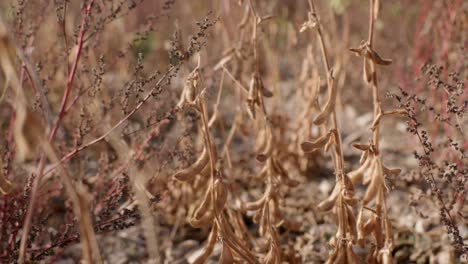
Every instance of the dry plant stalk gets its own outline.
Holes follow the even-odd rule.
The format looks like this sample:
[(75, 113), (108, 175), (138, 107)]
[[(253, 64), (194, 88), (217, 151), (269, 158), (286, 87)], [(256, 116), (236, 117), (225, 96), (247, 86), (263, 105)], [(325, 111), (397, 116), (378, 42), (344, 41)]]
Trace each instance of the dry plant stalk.
[[(373, 141), (369, 144), (354, 144), (353, 146), (362, 152), (359, 168), (341, 176), (341, 185), (337, 184), (329, 197), (318, 205), (319, 210), (327, 211), (334, 208), (338, 215), (338, 232), (336, 238), (338, 242), (331, 240), (334, 251), (327, 262), (332, 263), (361, 263), (360, 258), (352, 251), (352, 245), (357, 243), (362, 247), (366, 246), (365, 239), (372, 234), (375, 239), (375, 246), (372, 251), (367, 257), (367, 262), (374, 263), (391, 263), (392, 238), (385, 197), (388, 190), (385, 181), (387, 177), (395, 177), (399, 175), (401, 169), (391, 169), (384, 166), (378, 149), (379, 141), (379, 126), (381, 118), (386, 115), (404, 113), (400, 110), (390, 111), (385, 112), (381, 110), (380, 103), (376, 69), (376, 64), (385, 65), (391, 64), (391, 60), (381, 58), (373, 49), (374, 24), (378, 14), (379, 0), (370, 0), (370, 22), (369, 37), (367, 41), (362, 43), (358, 48), (350, 50), (363, 58), (363, 65), (364, 79), (371, 87), (373, 92), (374, 120), (371, 129), (373, 133)], [(309, 15), (309, 20), (303, 24), (302, 30), (316, 26), (320, 41), (326, 69), (328, 70), (328, 76), (329, 98), (323, 110), (314, 120), (314, 124), (319, 125), (323, 123), (328, 115), (332, 114), (333, 129), (313, 142), (303, 142), (302, 147), (306, 153), (322, 147), (328, 149), (331, 141), (339, 147), (341, 143), (339, 137), (339, 131), (336, 126), (336, 119), (334, 107), (329, 107), (335, 103), (337, 90), (333, 83), (333, 76), (327, 61), (327, 55), (320, 24), (317, 17), (313, 1), (309, 1), (312, 11)], [(357, 200), (353, 197), (353, 184), (361, 182), (368, 187), (361, 201), (361, 208), (356, 219), (352, 208), (357, 204)], [(342, 161), (342, 156), (339, 151), (335, 151), (335, 161), (338, 175), (343, 172)], [(368, 208), (368, 203), (375, 201), (375, 209)], [(364, 208), (371, 213), (370, 217), (365, 217)], [(349, 237), (345, 236), (349, 232)]]
[[(386, 201), (386, 194), (389, 190), (386, 184), (386, 178), (395, 177), (400, 174), (401, 169), (390, 169), (383, 165), (382, 158), (379, 148), (379, 131), (380, 119), (385, 115), (396, 113), (403, 113), (399, 110), (386, 112), (382, 111), (379, 95), (379, 91), (377, 73), (377, 65), (389, 65), (392, 61), (388, 59), (382, 59), (380, 55), (374, 50), (374, 34), (375, 22), (378, 17), (380, 6), (380, 0), (370, 0), (369, 9), (369, 32), (367, 41), (363, 41), (359, 47), (350, 49), (350, 51), (363, 58), (363, 64), (364, 80), (371, 87), (373, 96), (374, 120), (371, 129), (373, 133), (373, 138), (371, 144), (356, 144), (353, 146), (363, 152), (360, 159), (361, 166), (349, 174), (355, 182), (360, 181), (368, 187), (362, 199), (357, 223), (358, 233), (358, 243), (364, 247), (365, 239), (368, 235), (373, 234), (375, 241), (375, 246), (371, 252), (367, 257), (367, 261), (373, 263), (393, 263), (391, 252), (393, 248), (393, 241), (390, 221), (388, 217), (388, 209)], [(364, 211), (372, 200), (375, 204), (375, 208), (370, 210), (370, 217), (365, 217)]]
[[(280, 192), (280, 186), (296, 187), (299, 183), (290, 178), (287, 171), (281, 163), (278, 154), (279, 154), (272, 125), (267, 114), (265, 103), (265, 98), (269, 98), (274, 95), (263, 83), (259, 68), (259, 59), (257, 43), (258, 39), (258, 26), (269, 17), (260, 17), (257, 13), (251, 1), (246, 2), (246, 13), (239, 27), (244, 32), (250, 28), (251, 34), (250, 44), (253, 51), (253, 61), (254, 71), (251, 75), (251, 77), (246, 98), (246, 111), (250, 117), (255, 122), (258, 132), (255, 145), (256, 160), (263, 164), (260, 172), (257, 178), (266, 183), (266, 189), (262, 196), (257, 201), (241, 203), (241, 207), (242, 211), (256, 211), (252, 221), (259, 224), (259, 234), (267, 240), (267, 244), (261, 249), (268, 251), (263, 258), (263, 263), (279, 264), (283, 260), (277, 228), (283, 225), (287, 228), (294, 229), (298, 229), (297, 225), (286, 219), (279, 206), (281, 197)], [(248, 26), (250, 22), (251, 27)]]
[(327, 121), (331, 120), (329, 131), (324, 135), (312, 142), (303, 142), (301, 146), (304, 152), (311, 152), (324, 147), (326, 151), (333, 147), (333, 158), (335, 167), (336, 183), (335, 187), (330, 197), (318, 205), (318, 208), (323, 211), (334, 209), (338, 217), (338, 230), (335, 236), (331, 239), (330, 244), (332, 248), (332, 252), (326, 263), (362, 263), (359, 257), (353, 250), (353, 245), (357, 238), (356, 219), (354, 212), (354, 207), (358, 201), (354, 197), (354, 187), (352, 182), (348, 175), (344, 173), (342, 146), (339, 127), (337, 122), (336, 113), (336, 101), (338, 90), (333, 72), (329, 62), (327, 50), (323, 35), (322, 29), (314, 2), (309, 0), (310, 11), (308, 14), (308, 20), (302, 25), (301, 32), (311, 28), (316, 28), (322, 54), (322, 58), (327, 77), (328, 99), (324, 107), (314, 120), (314, 125), (322, 125)]
[(196, 162), (187, 168), (174, 174), (173, 177), (182, 182), (188, 182), (194, 179), (198, 175), (204, 178), (210, 178), (204, 183), (208, 186), (200, 186), (201, 190), (206, 190), (202, 200), (195, 210), (190, 220), (190, 224), (194, 227), (200, 227), (212, 224), (211, 230), (203, 253), (197, 257), (194, 263), (204, 263), (211, 254), (218, 239), (222, 244), (222, 253), (220, 259), (220, 263), (233, 263), (235, 258), (238, 257), (250, 263), (258, 263), (255, 257), (246, 246), (237, 238), (228, 222), (224, 211), (228, 210), (226, 206), (228, 195), (228, 190), (222, 166), (221, 161), (218, 157), (217, 149), (212, 140), (210, 133), (210, 124), (213, 124), (216, 119), (216, 114), (213, 115), (213, 119), (209, 119), (204, 97), (205, 89), (200, 69), (200, 54), (199, 57), (198, 66), (192, 71), (188, 77), (178, 105), (180, 107), (191, 107), (201, 116), (200, 125), (203, 134), (204, 150)]

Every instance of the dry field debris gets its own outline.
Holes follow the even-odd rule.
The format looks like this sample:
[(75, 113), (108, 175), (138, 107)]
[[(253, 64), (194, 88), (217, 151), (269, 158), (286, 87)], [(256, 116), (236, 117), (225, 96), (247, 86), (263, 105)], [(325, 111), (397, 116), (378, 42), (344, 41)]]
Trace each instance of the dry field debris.
[(0, 3), (0, 263), (345, 263), (468, 263), (467, 191), (468, 165), (468, 88), (468, 2), (460, 0), (407, 1), (355, 0), (305, 0), (299, 1), (231, 0), (179, 1), (173, 0), (5, 0)]

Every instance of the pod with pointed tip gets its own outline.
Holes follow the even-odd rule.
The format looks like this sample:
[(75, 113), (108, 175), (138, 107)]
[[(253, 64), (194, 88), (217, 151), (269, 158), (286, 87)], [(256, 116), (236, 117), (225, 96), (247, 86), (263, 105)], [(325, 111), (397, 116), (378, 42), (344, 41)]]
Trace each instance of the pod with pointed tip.
[(217, 229), (218, 229), (216, 224), (214, 224), (208, 238), (207, 243), (203, 252), (200, 256), (197, 257), (193, 263), (196, 264), (200, 264), (205, 263), (207, 259), (208, 259), (212, 252), (216, 243), (217, 236), (218, 232)]
[(268, 133), (269, 136), (267, 138), (267, 144), (259, 151), (262, 153), (257, 154), (256, 157), (257, 161), (261, 162), (265, 162), (270, 156), (272, 152), (273, 148), (273, 142), (272, 144), (273, 139), (271, 133)]
[(333, 208), (334, 205), (337, 198), (340, 193), (341, 188), (340, 184), (336, 184), (332, 192), (328, 198), (318, 204), (317, 208), (321, 211), (328, 211)]
[(230, 264), (234, 263), (234, 258), (230, 248), (229, 247), (224, 241), (222, 247), (222, 252), (220, 258), (218, 262), (220, 264)]
[(383, 187), (383, 177), (381, 173), (379, 173), (379, 165), (378, 162), (375, 166), (374, 172), (372, 174), (370, 183), (364, 196), (362, 200), (362, 203), (364, 206), (368, 204), (378, 193), (379, 189)]
[(227, 200), (228, 193), (223, 183), (223, 182), (218, 179), (215, 183), (215, 191), (216, 197), (215, 204), (217, 212), (221, 212), (224, 208), (225, 204)]
[(366, 159), (366, 160), (359, 168), (348, 173), (348, 176), (354, 184), (355, 183), (361, 181), (363, 178), (364, 174), (369, 168), (371, 164), (371, 159)]
[(328, 134), (323, 135), (314, 141), (313, 142), (307, 141), (301, 143), (301, 148), (303, 152), (308, 153), (309, 153), (324, 146), (329, 140), (331, 133), (331, 132), (326, 133)]
[(333, 74), (331, 70), (330, 73), (328, 77), (328, 86), (330, 91), (329, 92), (329, 97), (326, 104), (324, 108), (315, 118), (313, 122), (316, 125), (320, 125), (324, 123), (335, 108), (337, 93), (338, 93), (336, 85), (334, 83)]
[(174, 174), (173, 177), (180, 181), (188, 181), (194, 177), (195, 175), (199, 174), (208, 163), (209, 161), (209, 154), (206, 148), (205, 147), (201, 155), (194, 164), (193, 164), (187, 168), (180, 171)]

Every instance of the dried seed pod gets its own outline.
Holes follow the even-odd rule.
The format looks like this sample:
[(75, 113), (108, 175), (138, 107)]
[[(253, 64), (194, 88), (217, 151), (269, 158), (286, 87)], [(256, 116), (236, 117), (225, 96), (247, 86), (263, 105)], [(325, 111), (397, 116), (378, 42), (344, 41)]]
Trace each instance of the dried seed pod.
[(374, 230), (376, 223), (375, 218), (369, 218), (363, 225), (361, 231), (361, 237), (363, 238), (368, 236)]
[(333, 236), (330, 240), (330, 243), (329, 243), (331, 247), (335, 247), (335, 248), (332, 253), (329, 257), (327, 261), (326, 260), (326, 264), (331, 264), (335, 263), (336, 258), (337, 260), (338, 254), (338, 248), (336, 248), (335, 242), (336, 238), (334, 237)]
[(265, 129), (260, 129), (256, 138), (255, 148), (255, 152), (261, 152), (266, 147), (268, 139), (267, 136), (267, 129), (263, 128)]
[(258, 210), (262, 207), (265, 202), (267, 196), (265, 192), (264, 196), (258, 200), (253, 202), (249, 202), (242, 204), (242, 207), (243, 211), (251, 211)]
[(375, 168), (373, 171), (371, 181), (364, 196), (362, 200), (362, 203), (364, 206), (368, 204), (378, 193), (379, 189), (383, 187), (383, 176), (381, 173), (381, 169), (379, 169), (380, 165), (379, 163), (376, 163)]
[(262, 211), (263, 211), (262, 209), (257, 211), (256, 212), (252, 219), (254, 223), (258, 224), (259, 223), (260, 223), (262, 215)]
[(306, 141), (302, 143), (301, 144), (301, 148), (303, 152), (308, 153), (312, 152), (324, 146), (328, 142), (331, 135), (331, 131), (324, 135), (323, 135), (314, 141), (312, 142)]
[(251, 9), (246, 6), (245, 10), (244, 15), (241, 21), (238, 25), (238, 28), (241, 30), (246, 26), (251, 15), (250, 10)]
[(324, 151), (327, 152), (328, 152), (331, 147), (335, 142), (335, 137), (331, 137), (333, 136), (329, 137), (329, 139), (324, 148)]
[(358, 182), (362, 180), (365, 172), (369, 169), (372, 162), (372, 159), (366, 159), (366, 160), (359, 168), (348, 173), (348, 176), (351, 180), (354, 183)]
[(362, 263), (362, 262), (359, 256), (354, 252), (352, 247), (352, 243), (348, 243), (346, 247), (346, 255), (347, 263), (352, 264), (358, 264)]
[(368, 45), (366, 54), (375, 64), (384, 65), (389, 65), (393, 62), (392, 61), (391, 59), (384, 59), (380, 57), (380, 55), (371, 48)]
[(347, 206), (346, 205), (347, 222), (349, 230), (350, 235), (351, 235), (353, 242), (357, 237), (356, 218), (353, 211)]
[(364, 81), (368, 84), (372, 81), (373, 71), (374, 73), (373, 68), (372, 61), (369, 59), (365, 57), (363, 59), (363, 73)]
[(267, 231), (270, 227), (269, 218), (268, 211), (269, 213), (268, 206), (269, 208), (269, 204), (267, 201), (263, 206), (262, 211), (261, 209), (260, 223), (259, 230), (259, 234), (263, 236), (267, 233)]
[(368, 185), (370, 182), (371, 181), (376, 169), (377, 169), (377, 164), (375, 156), (374, 158), (371, 158), (370, 164), (368, 169), (364, 171), (363, 176), (362, 182), (364, 185)]
[(195, 175), (199, 174), (208, 163), (209, 161), (209, 154), (206, 148), (205, 147), (201, 155), (194, 164), (193, 164), (189, 167), (178, 172), (173, 175), (177, 180), (182, 181), (188, 181), (194, 177)]
[(382, 166), (383, 171), (384, 175), (388, 176), (389, 177), (396, 177), (400, 175), (401, 171), (401, 169), (399, 168), (391, 168), (391, 169), (384, 166)]
[(327, 211), (331, 209), (332, 209), (335, 204), (335, 202), (339, 195), (341, 190), (341, 186), (340, 184), (336, 184), (332, 192), (328, 198), (318, 204), (317, 208), (321, 211)]
[(208, 259), (212, 252), (216, 243), (217, 233), (218, 233), (218, 229), (216, 224), (214, 224), (212, 228), (208, 238), (207, 243), (203, 252), (200, 256), (197, 257), (193, 263), (196, 264), (200, 264), (205, 263), (207, 259)]
[(252, 75), (249, 86), (248, 97), (246, 101), (247, 107), (247, 111), (252, 120), (255, 120), (256, 116), (256, 112), (255, 107), (258, 102), (258, 93), (257, 88), (255, 84), (255, 79), (254, 75)]
[(280, 252), (275, 242), (274, 243), (270, 237), (269, 241), (269, 245), (270, 245), (268, 253), (265, 256), (263, 260), (263, 263), (268, 264), (279, 264), (281, 263)]
[(212, 201), (212, 192), (210, 187), (206, 192), (202, 202), (201, 202), (197, 208), (194, 213), (193, 218), (197, 219), (202, 217), (211, 207)]
[(220, 264), (230, 264), (234, 263), (234, 258), (230, 248), (226, 244), (224, 241), (222, 247), (222, 252), (220, 258), (218, 262)]
[(334, 82), (333, 71), (334, 70), (330, 70), (330, 73), (327, 81), (329, 89), (329, 97), (326, 104), (324, 108), (315, 118), (313, 122), (316, 125), (320, 125), (324, 123), (332, 112), (335, 107), (336, 99), (338, 91), (336, 90), (338, 90)]
[(213, 211), (210, 210), (200, 217), (198, 218), (192, 217), (190, 220), (190, 225), (196, 228), (200, 228), (209, 224), (213, 221), (214, 215), (213, 216)]
[(362, 153), (359, 161), (360, 165), (363, 165), (364, 163), (367, 159), (369, 155), (369, 151), (363, 151), (363, 153)]
[(217, 179), (215, 183), (215, 192), (216, 196), (215, 203), (215, 208), (217, 212), (221, 212), (223, 210), (226, 203), (227, 199), (228, 192), (227, 192), (225, 187), (222, 181), (218, 179)]
[(393, 262), (392, 256), (390, 250), (388, 248), (384, 248), (380, 250), (379, 253), (381, 259), (381, 263), (384, 264), (392, 264)]
[(336, 251), (338, 251), (337, 254), (336, 258), (330, 263), (337, 264), (341, 264), (346, 263), (346, 250), (341, 247)]
[(363, 151), (368, 151), (370, 149), (370, 145), (368, 144), (353, 143), (352, 146), (357, 149)]

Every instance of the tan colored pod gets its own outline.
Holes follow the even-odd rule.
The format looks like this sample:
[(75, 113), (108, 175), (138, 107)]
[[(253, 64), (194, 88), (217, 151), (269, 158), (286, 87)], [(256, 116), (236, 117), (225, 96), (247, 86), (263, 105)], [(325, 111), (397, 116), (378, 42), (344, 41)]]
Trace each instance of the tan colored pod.
[(328, 86), (330, 91), (329, 92), (329, 97), (326, 104), (324, 108), (315, 118), (313, 122), (316, 125), (320, 125), (324, 123), (330, 115), (334, 109), (335, 107), (336, 102), (336, 98), (338, 93), (336, 85), (334, 84), (333, 75), (333, 71), (330, 71), (330, 73), (328, 77)]
[(201, 155), (194, 164), (193, 164), (187, 168), (180, 171), (174, 174), (173, 177), (180, 181), (188, 181), (194, 177), (196, 175), (200, 173), (207, 164), (209, 161), (209, 154), (206, 148), (205, 147)]

